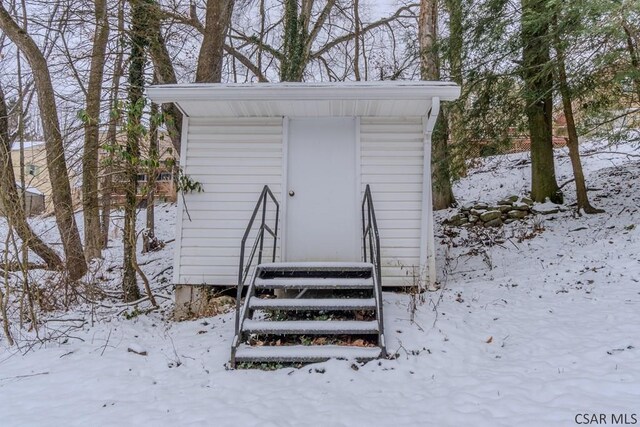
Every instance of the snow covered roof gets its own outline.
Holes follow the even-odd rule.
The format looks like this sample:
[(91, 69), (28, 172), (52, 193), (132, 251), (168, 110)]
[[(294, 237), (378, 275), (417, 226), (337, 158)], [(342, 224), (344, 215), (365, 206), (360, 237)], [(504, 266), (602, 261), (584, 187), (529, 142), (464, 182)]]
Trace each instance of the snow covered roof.
[[(43, 195), (45, 194), (38, 189), (34, 187), (30, 186), (26, 186), (25, 191), (36, 195)], [(22, 189), (22, 185), (18, 182), (16, 182), (16, 185), (18, 189)]]
[[(37, 147), (45, 144), (45, 142), (43, 141), (25, 141), (24, 144), (24, 148), (27, 149)], [(12, 147), (12, 151), (18, 151), (20, 148), (20, 144), (17, 140)]]
[(160, 85), (148, 88), (149, 98), (158, 103), (175, 102), (188, 117), (276, 117), (280, 116), (299, 117), (358, 116), (425, 116), (431, 107), (431, 98), (438, 97), (442, 101), (456, 100), (460, 94), (460, 87), (451, 82), (429, 81), (369, 81), (364, 82), (310, 83), (264, 83), (242, 84), (194, 84)]

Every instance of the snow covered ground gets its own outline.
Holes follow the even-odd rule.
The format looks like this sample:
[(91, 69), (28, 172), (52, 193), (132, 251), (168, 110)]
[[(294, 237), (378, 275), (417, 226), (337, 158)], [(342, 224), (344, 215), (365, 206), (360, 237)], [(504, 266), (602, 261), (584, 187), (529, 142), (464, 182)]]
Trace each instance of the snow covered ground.
[[(640, 417), (640, 160), (620, 154), (633, 152), (631, 147), (604, 148), (593, 144), (582, 147), (619, 153), (584, 156), (585, 170), (593, 205), (607, 210), (604, 214), (576, 218), (570, 211), (508, 225), (503, 230), (477, 235), (458, 229), (446, 230), (439, 224), (436, 233), (440, 245), (438, 259), (443, 290), (427, 294), (412, 323), (408, 295), (385, 292), (385, 317), (389, 351), (397, 353), (397, 359), (376, 361), (363, 365), (347, 361), (335, 361), (273, 371), (227, 370), (234, 314), (178, 323), (167, 320), (171, 302), (165, 299), (162, 310), (130, 317), (133, 309), (108, 299), (96, 305), (85, 304), (70, 312), (49, 314), (48, 331), (67, 330), (66, 337), (37, 346), (23, 332), (21, 348), (9, 348), (4, 338), (0, 338), (0, 426), (61, 425), (142, 425), (287, 426), (432, 425), (527, 426), (576, 425), (576, 414), (605, 414), (610, 425), (612, 414), (627, 414), (627, 421)], [(523, 153), (489, 160), (455, 186), (460, 201), (481, 200), (491, 202), (528, 189), (529, 166)], [(139, 257), (157, 292), (170, 298), (171, 256), (173, 246), (171, 242), (161, 251)], [(112, 294), (117, 291), (121, 249), (117, 233), (96, 278)], [(175, 208), (165, 205), (158, 209), (159, 236), (166, 240), (172, 239)], [(571, 177), (570, 159), (560, 151), (557, 163), (559, 183)], [(57, 236), (50, 220), (34, 220), (34, 226), (53, 241)], [(564, 189), (569, 203), (574, 199), (571, 183)], [(534, 224), (545, 229), (542, 233), (533, 233)], [(439, 222), (448, 215), (439, 212)]]

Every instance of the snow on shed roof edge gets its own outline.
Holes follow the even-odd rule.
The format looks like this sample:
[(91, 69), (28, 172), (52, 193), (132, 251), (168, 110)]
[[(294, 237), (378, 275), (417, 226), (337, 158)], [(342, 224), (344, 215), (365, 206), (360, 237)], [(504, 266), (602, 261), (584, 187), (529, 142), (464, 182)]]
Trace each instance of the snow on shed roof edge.
[(371, 100), (390, 101), (428, 99), (438, 97), (443, 101), (449, 101), (457, 99), (460, 94), (460, 87), (453, 82), (433, 81), (368, 81), (362, 82), (301, 83), (297, 82), (269, 83), (225, 84), (173, 84), (152, 86), (148, 88), (148, 96), (157, 103), (200, 101), (217, 101), (236, 100), (240, 101), (277, 100), (283, 101), (290, 100)]

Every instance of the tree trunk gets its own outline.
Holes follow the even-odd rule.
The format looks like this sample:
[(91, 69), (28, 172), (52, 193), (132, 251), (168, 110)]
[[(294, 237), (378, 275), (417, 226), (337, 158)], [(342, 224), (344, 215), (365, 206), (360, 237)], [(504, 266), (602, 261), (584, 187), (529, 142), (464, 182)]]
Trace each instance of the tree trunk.
[(439, 65), (437, 47), (437, 15), (438, 7), (437, 0), (421, 0), (420, 5), (418, 28), (419, 33), (420, 63), (421, 80), (435, 80), (439, 79)]
[[(304, 30), (305, 24), (302, 12), (299, 17), (298, 3), (297, 0), (285, 0), (284, 9), (284, 41), (283, 45), (284, 55), (281, 64), (281, 81), (295, 82), (299, 82), (303, 80), (304, 73), (308, 60), (304, 57), (306, 38), (306, 34)], [(308, 0), (303, 7), (309, 4)]]
[(200, 49), (196, 73), (196, 82), (216, 83), (221, 81), (225, 40), (230, 23), (235, 0), (207, 0), (206, 19), (203, 41)]
[[(25, 140), (24, 135), (24, 120), (25, 116), (24, 105), (24, 92), (22, 68), (22, 63), (21, 58), (22, 54), (18, 50), (16, 57), (17, 67), (18, 99), (18, 127), (19, 151), (19, 165), (20, 193), (23, 209), (26, 213), (26, 190), (25, 167), (25, 159), (24, 144)], [(24, 24), (24, 28), (26, 29), (26, 24)]]
[(11, 155), (11, 147), (9, 134), (8, 115), (5, 98), (2, 86), (0, 86), (0, 210), (6, 217), (8, 222), (16, 231), (25, 246), (29, 248), (44, 261), (49, 269), (61, 269), (63, 265), (62, 261), (56, 252), (44, 243), (31, 229), (26, 219), (26, 215), (23, 204), (17, 189)]
[(563, 108), (567, 125), (568, 137), (566, 139), (575, 180), (577, 200), (577, 211), (583, 210), (588, 214), (603, 213), (604, 211), (593, 207), (589, 202), (585, 180), (580, 157), (578, 136), (574, 119), (571, 92), (566, 74), (565, 51), (561, 40), (557, 23), (556, 22), (554, 34), (555, 47), (557, 58), (557, 67), (558, 85), (562, 100)]
[(638, 98), (639, 103), (640, 101), (640, 60), (634, 40), (632, 32), (628, 25), (625, 23), (623, 23), (623, 29), (625, 33), (626, 39), (627, 49), (629, 53), (631, 61), (631, 64), (634, 69), (632, 74), (632, 78)]
[[(113, 181), (112, 173), (108, 172), (102, 177), (101, 192), (101, 207), (102, 205), (100, 231), (101, 248), (105, 250), (108, 246), (110, 227), (111, 207), (112, 203)], [(111, 119), (113, 126), (110, 122), (107, 132), (107, 139), (108, 144), (113, 145), (117, 144), (116, 135), (116, 128), (115, 119)], [(111, 152), (108, 154), (109, 158), (109, 164), (113, 163), (114, 156)], [(112, 105), (111, 100), (109, 105)]]
[(0, 4), (0, 27), (25, 55), (31, 67), (38, 98), (39, 111), (42, 121), (45, 143), (48, 172), (52, 187), (52, 196), (56, 220), (66, 257), (66, 269), (69, 279), (73, 281), (80, 279), (87, 272), (87, 265), (84, 255), (82, 243), (75, 219), (73, 209), (71, 191), (64, 147), (58, 119), (55, 97), (47, 62), (32, 38), (15, 23), (2, 4)]
[(553, 80), (550, 62), (549, 18), (545, 0), (522, 0), (522, 24), (521, 37), (523, 45), (523, 68), (522, 75), (524, 82), (524, 97), (527, 105), (526, 110), (531, 143), (532, 179), (531, 196), (534, 201), (543, 202), (548, 198), (555, 203), (562, 203), (563, 197), (556, 181), (552, 138)]
[(460, 86), (463, 82), (463, 74), (462, 64), (463, 58), (464, 36), (463, 15), (462, 0), (445, 0), (446, 6), (449, 13), (449, 52), (448, 59), (450, 64), (452, 80)]
[(285, 0), (284, 5), (284, 35), (283, 46), (284, 56), (280, 66), (280, 81), (292, 81), (291, 71), (291, 62), (295, 60), (295, 49), (292, 47), (297, 43), (298, 33), (297, 27), (298, 19), (298, 4), (296, 0)]
[(354, 41), (354, 74), (356, 82), (361, 80), (360, 71), (360, 33), (360, 29), (359, 4), (359, 0), (354, 0), (354, 32), (355, 36)]
[(264, 47), (262, 43), (265, 38), (266, 16), (265, 0), (260, 0), (259, 9), (260, 22), (260, 26), (259, 39), (260, 43), (257, 49), (257, 57), (256, 66), (259, 73), (262, 73), (263, 67), (262, 59), (264, 51)]
[(143, 236), (143, 252), (148, 252), (156, 249), (157, 241), (155, 237), (155, 211), (154, 207), (155, 201), (155, 189), (158, 170), (157, 166), (159, 162), (158, 129), (158, 104), (152, 103), (150, 109), (149, 149), (148, 157), (150, 165), (148, 169), (148, 174), (147, 183), (148, 187), (146, 199), (146, 231)]
[(101, 241), (98, 184), (99, 128), (99, 120), (106, 47), (108, 42), (109, 30), (108, 14), (106, 8), (106, 0), (95, 0), (95, 29), (88, 86), (87, 90), (86, 113), (84, 126), (85, 136), (84, 140), (82, 193), (83, 199), (85, 247), (85, 255), (88, 260), (99, 258), (101, 254), (102, 243)]
[[(177, 83), (177, 79), (165, 41), (161, 31), (161, 11), (156, 2), (151, 7), (152, 12), (149, 24), (149, 32), (150, 54), (154, 67), (154, 77), (157, 84), (173, 84)], [(176, 154), (180, 154), (181, 147), (182, 125), (182, 114), (178, 108), (172, 103), (162, 104), (162, 109), (164, 117), (164, 122)]]
[(136, 226), (138, 160), (140, 156), (141, 119), (145, 101), (143, 96), (144, 86), (144, 73), (146, 62), (146, 49), (148, 45), (148, 9), (146, 0), (131, 0), (131, 19), (130, 40), (131, 48), (128, 83), (127, 140), (125, 162), (125, 205), (123, 238), (124, 248), (123, 283), (124, 302), (134, 301), (140, 298), (140, 293), (137, 283), (137, 269), (135, 252), (137, 239)]
[[(446, 0), (446, 5), (449, 15), (449, 37), (448, 56), (451, 72), (451, 79), (460, 86), (463, 87), (463, 55), (464, 37), (463, 14), (462, 0)], [(462, 152), (462, 142), (464, 138), (463, 120), (464, 100), (461, 98), (449, 104), (448, 113), (448, 123), (450, 131), (450, 146), (452, 147), (450, 159), (450, 168), (455, 168), (457, 175), (463, 177), (466, 173), (466, 159)]]
[[(433, 208), (436, 210), (445, 209), (453, 205), (455, 201), (452, 190), (450, 174), (450, 163), (448, 149), (448, 138), (447, 109), (443, 107), (437, 120), (431, 140), (432, 184)], [(437, 39), (437, 15), (438, 7), (437, 0), (421, 0), (420, 7), (419, 22), (420, 67), (422, 80), (439, 80), (439, 66), (438, 53), (436, 45)]]
[[(124, 0), (118, 0), (118, 35), (119, 39), (112, 80), (112, 85), (109, 103), (109, 108), (110, 118), (107, 133), (107, 141), (109, 145), (116, 146), (117, 142), (118, 106), (120, 79), (123, 74), (124, 36)], [(113, 177), (111, 172), (107, 171), (104, 175), (102, 181), (102, 201), (101, 234), (102, 248), (105, 249), (108, 245), (109, 237), (111, 206), (111, 201), (113, 189)], [(109, 164), (113, 163), (114, 156), (113, 152), (109, 152)]]

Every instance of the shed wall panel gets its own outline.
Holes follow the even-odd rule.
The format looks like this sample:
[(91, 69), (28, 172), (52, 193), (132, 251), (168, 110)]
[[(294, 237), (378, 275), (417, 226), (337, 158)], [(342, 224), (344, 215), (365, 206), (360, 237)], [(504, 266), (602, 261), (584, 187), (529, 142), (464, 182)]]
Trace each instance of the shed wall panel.
[[(268, 184), (276, 197), (280, 201), (282, 165), (282, 118), (198, 118), (190, 117), (186, 153), (182, 161), (184, 172), (194, 180), (202, 183), (204, 192), (184, 195), (186, 208), (183, 213), (178, 282), (182, 284), (202, 284), (231, 286), (236, 285), (237, 279), (241, 240), (263, 186)], [(257, 218), (247, 242), (246, 256), (250, 252), (261, 218)], [(272, 257), (273, 240), (266, 237), (263, 257)], [(272, 204), (267, 211), (267, 222), (271, 227), (276, 217)], [(279, 254), (279, 246), (275, 249)]]
[(420, 259), (420, 239), (424, 144), (422, 117), (410, 118), (401, 117), (395, 118), (362, 117), (360, 123), (361, 171), (362, 192), (370, 184), (380, 235), (382, 272), (384, 286), (406, 286), (412, 284), (414, 276), (418, 276)]

